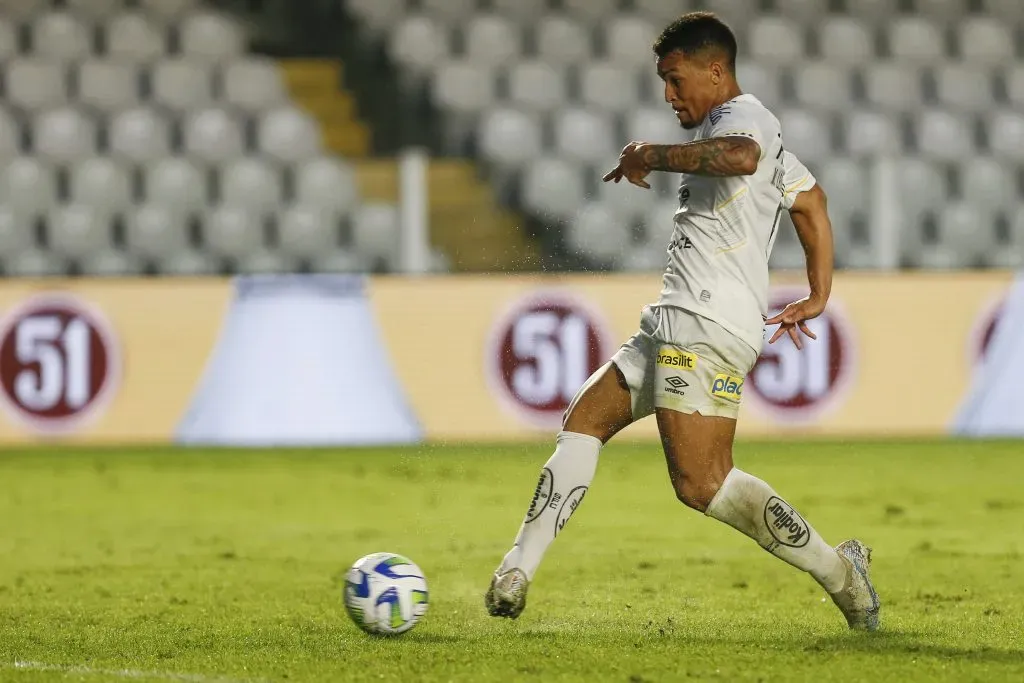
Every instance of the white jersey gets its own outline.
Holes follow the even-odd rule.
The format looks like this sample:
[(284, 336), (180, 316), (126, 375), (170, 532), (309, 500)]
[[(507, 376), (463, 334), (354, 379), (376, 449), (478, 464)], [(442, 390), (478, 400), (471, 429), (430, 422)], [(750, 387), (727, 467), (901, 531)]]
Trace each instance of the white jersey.
[(791, 208), (797, 194), (814, 186), (815, 179), (793, 154), (784, 151), (780, 124), (775, 116), (753, 95), (743, 94), (713, 109), (697, 130), (694, 140), (738, 136), (754, 139), (760, 146), (761, 154), (756, 172), (752, 175), (721, 178), (684, 174), (679, 189), (680, 206), (674, 216), (675, 227), (668, 249), (668, 263), (658, 304), (681, 307), (714, 321), (760, 352), (762, 346), (769, 284), (768, 263), (783, 211)]

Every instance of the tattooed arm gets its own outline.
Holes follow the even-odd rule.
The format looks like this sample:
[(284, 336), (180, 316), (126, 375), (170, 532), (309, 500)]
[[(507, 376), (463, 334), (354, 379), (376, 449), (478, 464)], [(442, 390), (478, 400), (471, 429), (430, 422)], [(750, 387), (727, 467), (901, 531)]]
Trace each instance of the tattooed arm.
[(604, 180), (618, 182), (623, 178), (636, 185), (649, 189), (649, 184), (643, 179), (652, 171), (662, 171), (719, 177), (749, 175), (756, 171), (761, 151), (760, 145), (753, 139), (737, 136), (725, 136), (676, 145), (657, 145), (633, 142), (623, 150), (617, 167), (604, 176)]
[(713, 138), (679, 145), (641, 145), (638, 150), (646, 167), (651, 171), (661, 171), (722, 177), (731, 176), (750, 175), (756, 171), (760, 156), (760, 145), (750, 138), (736, 136)]

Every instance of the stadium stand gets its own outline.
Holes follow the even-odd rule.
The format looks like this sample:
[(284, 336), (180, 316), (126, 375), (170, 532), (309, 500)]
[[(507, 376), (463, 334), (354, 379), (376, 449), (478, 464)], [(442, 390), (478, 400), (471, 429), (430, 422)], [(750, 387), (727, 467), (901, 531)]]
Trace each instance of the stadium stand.
[[(338, 0), (355, 33), (346, 48), (393, 65), (394, 83), (409, 110), (392, 125), (361, 120), (340, 59), (277, 59), (252, 49), (246, 17), (199, 0), (0, 0), (0, 58), (4, 98), (0, 113), (0, 264), (7, 275), (256, 272), (291, 270), (384, 270), (396, 268), (398, 167), (380, 140), (403, 137), (429, 109), (441, 123), (435, 135), (422, 126), (434, 153), (428, 177), (435, 269), (536, 268), (535, 247), (556, 267), (660, 269), (676, 186), (669, 177), (655, 178), (653, 195), (599, 182), (626, 140), (687, 140), (665, 109), (662, 85), (652, 70), (650, 42), (665, 22), (688, 9), (714, 9), (733, 25), (741, 41), (739, 83), (778, 112), (787, 142), (829, 188), (840, 267), (874, 267), (872, 165), (881, 157), (896, 162), (902, 218), (900, 262), (908, 268), (1005, 267), (1024, 264), (1024, 233), (1019, 208), (1024, 195), (1024, 7), (1016, 0)], [(792, 230), (784, 230), (772, 260), (777, 267), (799, 267), (803, 257)]]

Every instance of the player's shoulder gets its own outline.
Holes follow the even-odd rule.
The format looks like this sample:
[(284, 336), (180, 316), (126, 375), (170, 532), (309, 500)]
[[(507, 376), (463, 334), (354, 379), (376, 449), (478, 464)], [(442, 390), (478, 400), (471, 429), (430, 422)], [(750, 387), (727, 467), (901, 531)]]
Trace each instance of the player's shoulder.
[(708, 115), (708, 122), (713, 129), (724, 122), (741, 121), (751, 121), (766, 129), (781, 128), (778, 119), (754, 94), (744, 93), (713, 108)]

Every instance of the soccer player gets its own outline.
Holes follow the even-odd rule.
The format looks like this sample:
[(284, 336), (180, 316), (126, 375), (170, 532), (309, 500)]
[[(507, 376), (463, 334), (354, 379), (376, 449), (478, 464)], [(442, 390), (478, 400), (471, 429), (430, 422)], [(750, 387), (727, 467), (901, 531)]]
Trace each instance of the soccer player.
[[(642, 311), (638, 331), (581, 388), (566, 412), (553, 456), (546, 463), (514, 545), (495, 572), (484, 600), (490, 615), (517, 618), (525, 607), (528, 587), (547, 549), (580, 503), (593, 478), (602, 446), (633, 421), (655, 414), (672, 484), (680, 502), (749, 536), (772, 555), (809, 574), (825, 589), (853, 629), (877, 630), (881, 603), (869, 579), (870, 547), (851, 539), (833, 548), (769, 484), (733, 466), (732, 449), (743, 383), (761, 351), (767, 325), (779, 325), (769, 344), (787, 335), (801, 349), (802, 335), (815, 338), (805, 322), (822, 314), (830, 294), (833, 268), (832, 234), (823, 190), (797, 158), (785, 150), (779, 121), (754, 95), (742, 93), (735, 76), (736, 40), (731, 30), (712, 13), (696, 12), (682, 16), (665, 29), (653, 46), (666, 98), (684, 129), (697, 129), (692, 143), (667, 145), (632, 142), (623, 149), (618, 164), (603, 180), (649, 188), (645, 178), (656, 171), (682, 174), (679, 203), (659, 300)], [(768, 262), (783, 209), (789, 211), (806, 255), (810, 294), (767, 320)]]

